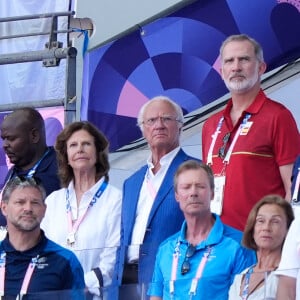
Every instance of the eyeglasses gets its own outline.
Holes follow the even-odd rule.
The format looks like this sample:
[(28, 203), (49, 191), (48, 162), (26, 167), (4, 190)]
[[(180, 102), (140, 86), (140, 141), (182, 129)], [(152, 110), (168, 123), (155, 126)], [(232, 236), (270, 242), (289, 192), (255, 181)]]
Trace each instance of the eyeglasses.
[(181, 274), (183, 275), (189, 272), (190, 270), (190, 265), (189, 258), (190, 258), (194, 255), (196, 251), (196, 247), (192, 246), (194, 245), (189, 245), (186, 252), (184, 261), (183, 262), (181, 268)]
[(226, 147), (228, 142), (230, 138), (231, 133), (229, 132), (225, 134), (223, 138), (223, 144), (221, 148), (219, 150), (218, 154), (220, 158), (224, 159), (226, 155)]
[(162, 117), (149, 118), (142, 122), (142, 124), (147, 125), (145, 126), (151, 127), (155, 125), (158, 120), (160, 120), (164, 125), (168, 125), (172, 123), (173, 122), (180, 122), (181, 124), (181, 121), (175, 117), (169, 116), (160, 116)]

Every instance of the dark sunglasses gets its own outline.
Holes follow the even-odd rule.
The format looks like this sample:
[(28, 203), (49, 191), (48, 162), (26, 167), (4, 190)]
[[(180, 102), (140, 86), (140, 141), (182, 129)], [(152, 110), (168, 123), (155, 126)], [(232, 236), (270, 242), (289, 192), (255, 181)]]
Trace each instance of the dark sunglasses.
[(33, 185), (39, 185), (41, 184), (41, 180), (38, 178), (32, 176), (30, 177), (19, 175), (18, 175), (14, 177), (10, 180), (15, 182), (17, 183), (28, 182)]
[(196, 251), (196, 247), (192, 246), (194, 245), (189, 245), (187, 249), (185, 254), (185, 258), (182, 264), (181, 269), (181, 274), (183, 275), (189, 272), (190, 270), (190, 264), (189, 259), (194, 255)]
[(223, 144), (221, 148), (219, 150), (218, 154), (220, 158), (224, 159), (226, 155), (226, 147), (228, 142), (230, 138), (231, 133), (229, 132), (225, 134), (223, 138)]

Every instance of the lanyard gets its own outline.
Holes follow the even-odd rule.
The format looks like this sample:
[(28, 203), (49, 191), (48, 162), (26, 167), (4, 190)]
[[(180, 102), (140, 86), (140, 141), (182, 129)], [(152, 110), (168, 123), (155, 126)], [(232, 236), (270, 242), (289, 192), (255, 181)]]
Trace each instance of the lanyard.
[[(199, 280), (202, 276), (202, 274), (208, 259), (211, 253), (212, 249), (212, 247), (207, 247), (207, 249), (202, 258), (198, 266), (196, 274), (191, 283), (190, 291), (189, 292), (190, 298), (191, 300), (195, 294), (196, 296), (196, 291), (198, 284)], [(178, 240), (176, 244), (173, 256), (172, 266), (171, 273), (171, 279), (169, 283), (169, 287), (172, 300), (173, 298), (175, 289), (174, 284), (176, 280), (176, 276), (177, 272), (179, 255), (180, 249), (180, 241)]]
[(241, 132), (246, 125), (248, 121), (248, 120), (251, 116), (251, 114), (247, 113), (244, 118), (237, 131), (232, 141), (224, 159), (224, 163), (227, 163), (228, 165), (230, 157), (237, 140)]
[(253, 273), (253, 267), (254, 269), (253, 265), (252, 268), (251, 266), (245, 275), (245, 279), (244, 286), (242, 293), (242, 300), (246, 300), (248, 296), (249, 290), (249, 286), (251, 274)]
[[(251, 114), (247, 113), (241, 123), (232, 141), (224, 159), (223, 163), (229, 164), (228, 163), (234, 147), (241, 132), (246, 125), (248, 121), (248, 120), (251, 116)], [(221, 131), (220, 130), (223, 124), (224, 120), (224, 116), (222, 116), (219, 121), (217, 126), (216, 130), (212, 136), (212, 140), (208, 153), (207, 159), (207, 163), (208, 165), (212, 165), (213, 163), (212, 161), (213, 151), (217, 138)]]
[(224, 116), (222, 116), (219, 121), (215, 132), (212, 136), (212, 141), (208, 152), (207, 163), (208, 165), (212, 165), (212, 161), (213, 149), (214, 147), (221, 128), (224, 120)]
[[(33, 177), (36, 172), (36, 171), (38, 167), (42, 161), (46, 156), (49, 153), (50, 149), (48, 148), (46, 152), (43, 155), (39, 161), (27, 172), (26, 177), (29, 178)], [(14, 171), (12, 168), (12, 171), (9, 176), (6, 182), (2, 188), (0, 194), (0, 204), (2, 200), (2, 192), (6, 186), (9, 181), (14, 177)]]
[(33, 177), (36, 172), (36, 171), (38, 167), (42, 161), (46, 156), (49, 153), (50, 149), (48, 148), (47, 150), (40, 159), (27, 173), (26, 177), (30, 178)]
[(299, 192), (300, 178), (300, 166), (298, 169), (298, 172), (296, 180), (294, 189), (292, 197), (292, 203), (297, 203), (298, 205), (298, 196)]
[(146, 179), (146, 183), (148, 191), (154, 202), (155, 197), (156, 199), (157, 192), (152, 182), (150, 177), (149, 170), (147, 172)]
[(101, 196), (106, 188), (108, 184), (107, 181), (103, 181), (103, 182), (93, 197), (83, 215), (73, 224), (72, 220), (72, 216), (71, 207), (69, 196), (69, 191), (67, 188), (66, 199), (66, 209), (68, 224), (68, 235), (67, 240), (68, 244), (73, 245), (75, 242), (75, 235), (80, 225), (87, 214), (88, 210), (94, 205)]
[[(30, 281), (34, 270), (37, 264), (37, 263), (39, 256), (38, 254), (37, 256), (31, 259), (31, 261), (28, 266), (23, 281), (21, 288), (20, 294), (23, 295), (25, 295), (27, 293), (29, 284)], [(4, 296), (5, 273), (6, 255), (7, 254), (3, 251), (2, 251), (0, 257), (0, 295), (1, 297)]]
[(3, 250), (0, 255), (0, 297), (4, 296), (4, 287), (5, 271), (6, 255), (6, 254)]
[[(244, 300), (248, 299), (249, 293), (249, 286), (251, 274), (253, 273), (255, 265), (252, 265), (248, 270), (245, 275), (244, 287), (243, 288), (242, 295), (242, 300)], [(256, 284), (256, 285), (252, 291), (252, 292), (256, 290), (259, 286), (262, 283), (267, 281), (268, 275), (271, 271), (265, 271), (264, 274), (264, 278)], [(262, 299), (267, 299), (266, 296), (266, 288), (264, 288), (264, 298)], [(277, 269), (278, 268), (274, 268), (273, 271)]]

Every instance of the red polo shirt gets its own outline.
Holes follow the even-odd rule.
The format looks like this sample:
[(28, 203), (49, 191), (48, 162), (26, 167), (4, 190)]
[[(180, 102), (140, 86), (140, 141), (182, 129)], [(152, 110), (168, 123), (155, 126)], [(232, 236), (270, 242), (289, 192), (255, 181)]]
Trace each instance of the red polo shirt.
[(239, 135), (230, 157), (229, 163), (225, 168), (226, 178), (222, 213), (221, 218), (223, 222), (243, 231), (249, 213), (255, 203), (268, 194), (278, 194), (285, 197), (285, 191), (279, 170), (279, 166), (281, 166), (294, 163), (298, 154), (300, 153), (300, 141), (299, 134), (296, 123), (290, 111), (280, 103), (268, 99), (261, 89), (255, 100), (242, 115), (234, 128), (230, 116), (230, 111), (232, 107), (232, 100), (230, 100), (224, 110), (215, 114), (206, 121), (203, 127), (202, 136), (202, 147), (203, 161), (207, 162), (207, 157), (210, 146), (212, 142), (212, 136), (215, 132), (221, 117), (225, 116), (213, 150), (212, 167), (214, 174), (219, 174), (224, 167), (223, 159), (218, 156), (218, 153), (223, 144), (223, 137), (230, 131), (230, 138), (226, 146), (226, 152), (238, 128), (247, 113), (252, 114), (248, 121), (253, 123), (246, 134)]

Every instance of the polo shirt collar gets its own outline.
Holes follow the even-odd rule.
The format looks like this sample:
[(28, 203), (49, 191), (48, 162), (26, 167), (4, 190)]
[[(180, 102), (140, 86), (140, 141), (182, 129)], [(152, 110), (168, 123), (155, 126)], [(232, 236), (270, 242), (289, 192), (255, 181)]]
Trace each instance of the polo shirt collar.
[[(215, 222), (206, 240), (203, 241), (199, 243), (196, 247), (198, 249), (203, 249), (209, 246), (212, 246), (219, 243), (222, 240), (223, 236), (224, 227), (222, 222), (219, 216), (213, 213), (214, 214), (212, 214), (215, 220)], [(184, 221), (181, 228), (179, 239), (180, 243), (183, 243), (188, 244), (188, 242), (185, 237), (186, 235), (187, 224), (186, 221)]]
[[(259, 91), (253, 102), (244, 112), (249, 113), (252, 115), (258, 113), (267, 99), (266, 95), (265, 94), (261, 88)], [(230, 117), (230, 112), (233, 105), (232, 103), (232, 99), (230, 99), (225, 108), (224, 113), (225, 118)]]
[[(25, 255), (23, 256), (27, 256), (31, 257), (35, 256), (39, 253), (41, 253), (44, 248), (44, 246), (47, 241), (43, 230), (40, 231), (41, 237), (41, 238), (37, 245), (29, 249), (22, 252)], [(10, 253), (19, 252), (21, 251), (17, 251), (11, 244), (9, 240), (9, 235), (8, 232), (5, 238), (1, 243), (2, 247), (3, 250), (7, 253), (12, 252)]]

